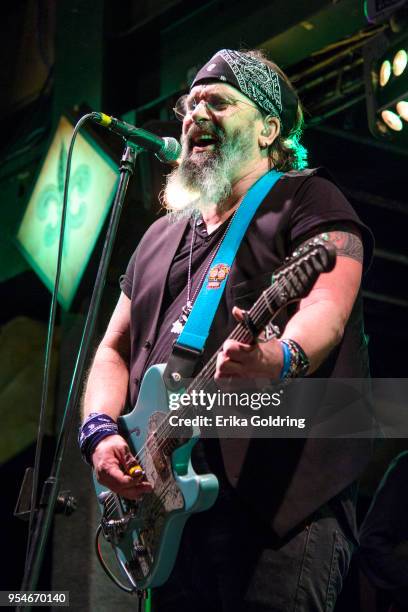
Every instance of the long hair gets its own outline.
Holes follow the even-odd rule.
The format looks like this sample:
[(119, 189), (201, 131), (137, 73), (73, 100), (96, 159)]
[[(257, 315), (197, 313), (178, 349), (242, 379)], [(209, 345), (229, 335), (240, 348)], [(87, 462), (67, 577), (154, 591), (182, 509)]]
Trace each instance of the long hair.
[[(292, 170), (300, 170), (307, 166), (307, 151), (300, 141), (303, 131), (304, 122), (302, 105), (299, 99), (295, 120), (292, 126), (285, 126), (284, 133), (280, 133), (273, 143), (269, 147), (268, 154), (270, 161), (270, 165), (281, 171), (286, 172)], [(261, 62), (267, 65), (283, 79), (287, 85), (293, 92), (297, 98), (297, 94), (289, 79), (283, 71), (273, 62), (266, 57), (265, 53), (259, 50), (244, 50), (240, 52)], [(265, 112), (261, 112), (266, 116)]]

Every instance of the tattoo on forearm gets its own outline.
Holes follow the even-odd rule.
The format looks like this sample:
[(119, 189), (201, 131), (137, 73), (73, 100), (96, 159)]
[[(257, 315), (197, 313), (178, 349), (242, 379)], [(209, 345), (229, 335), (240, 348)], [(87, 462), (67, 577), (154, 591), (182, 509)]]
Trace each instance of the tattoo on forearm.
[[(351, 258), (361, 263), (363, 262), (363, 245), (361, 239), (354, 233), (343, 231), (336, 230), (330, 231), (318, 235), (318, 237), (332, 242), (336, 248), (337, 255)], [(302, 244), (308, 244), (311, 240), (307, 240)]]

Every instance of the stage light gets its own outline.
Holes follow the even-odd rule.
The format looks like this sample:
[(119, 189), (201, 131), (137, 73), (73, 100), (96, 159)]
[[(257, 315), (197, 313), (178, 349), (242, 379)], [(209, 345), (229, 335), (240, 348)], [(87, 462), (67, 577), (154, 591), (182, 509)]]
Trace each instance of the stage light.
[(407, 29), (405, 28), (403, 34), (393, 35), (387, 35), (383, 32), (373, 37), (365, 46), (363, 51), (364, 59), (364, 70), (368, 121), (371, 132), (377, 137), (398, 140), (405, 139), (408, 143), (408, 42)]
[(397, 103), (396, 107), (398, 114), (404, 121), (408, 122), (408, 102), (406, 101), (401, 101)]
[(394, 55), (392, 70), (393, 68), (393, 73), (396, 77), (401, 76), (407, 66), (408, 60), (407, 52), (405, 50), (401, 49)]
[(389, 61), (390, 60), (385, 60), (382, 64), (380, 69), (379, 78), (379, 82), (381, 87), (384, 87), (388, 82), (391, 75), (391, 65)]
[(401, 120), (399, 116), (395, 113), (389, 110), (385, 110), (381, 112), (381, 116), (385, 124), (391, 129), (395, 131), (400, 131), (403, 129), (403, 125)]

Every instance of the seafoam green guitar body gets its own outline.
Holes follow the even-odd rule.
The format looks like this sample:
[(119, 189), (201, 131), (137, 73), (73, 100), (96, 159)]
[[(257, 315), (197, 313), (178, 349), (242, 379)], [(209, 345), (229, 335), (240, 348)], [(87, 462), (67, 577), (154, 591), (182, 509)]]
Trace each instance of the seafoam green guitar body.
[(166, 365), (157, 365), (150, 368), (144, 377), (135, 409), (127, 415), (120, 418), (119, 426), (132, 451), (140, 460), (147, 478), (153, 485), (153, 492), (143, 496), (139, 502), (130, 502), (104, 488), (94, 479), (95, 487), (102, 513), (102, 531), (114, 548), (119, 563), (131, 583), (139, 589), (159, 586), (166, 581), (174, 564), (184, 526), (190, 514), (208, 509), (214, 504), (218, 493), (218, 479), (212, 474), (196, 475), (191, 463), (191, 453), (197, 437), (193, 438), (167, 455), (162, 440), (154, 434), (169, 412), (168, 403), (168, 393), (161, 377)]

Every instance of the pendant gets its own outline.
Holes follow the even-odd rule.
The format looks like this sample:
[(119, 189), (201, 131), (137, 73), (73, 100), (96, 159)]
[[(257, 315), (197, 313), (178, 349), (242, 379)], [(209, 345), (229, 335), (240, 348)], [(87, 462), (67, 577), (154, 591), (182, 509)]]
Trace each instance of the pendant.
[(178, 335), (182, 332), (187, 321), (189, 315), (192, 309), (192, 304), (189, 300), (183, 308), (182, 312), (178, 319), (172, 324), (171, 332)]
[(184, 326), (180, 321), (179, 319), (172, 324), (171, 333), (173, 333), (177, 335), (181, 335), (180, 334), (183, 330)]

